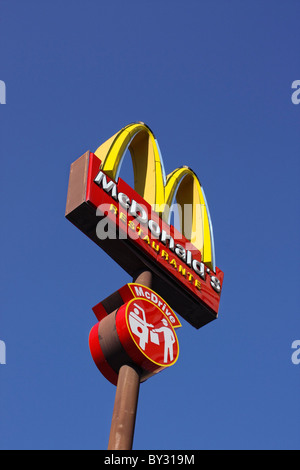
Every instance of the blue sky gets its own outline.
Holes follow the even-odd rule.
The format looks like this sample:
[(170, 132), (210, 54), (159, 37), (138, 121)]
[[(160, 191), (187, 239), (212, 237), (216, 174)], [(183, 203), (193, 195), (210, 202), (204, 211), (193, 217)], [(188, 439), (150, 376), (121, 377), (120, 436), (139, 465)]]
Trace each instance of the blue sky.
[[(122, 127), (136, 120), (148, 123), (158, 139), (167, 173), (182, 165), (188, 165), (198, 174), (205, 189), (214, 228), (217, 266), (225, 272), (219, 319), (197, 331), (185, 322), (178, 333), (181, 351), (178, 363), (141, 386), (134, 449), (299, 449), (300, 365), (292, 364), (292, 342), (300, 339), (299, 300), (299, 141), (300, 107), (291, 102), (293, 80), (300, 80), (299, 39), (300, 2), (217, 0), (90, 1), (33, 1), (2, 0), (0, 6), (1, 78), (7, 85), (6, 105), (0, 105), (1, 195), (1, 300), (0, 339), (6, 343), (7, 365), (0, 365), (0, 449), (106, 449), (116, 389), (99, 374), (88, 351), (88, 333), (96, 321), (91, 308), (117, 288), (131, 281), (127, 274), (64, 218), (70, 164), (87, 150), (93, 151)], [(131, 178), (125, 167), (120, 176)]]

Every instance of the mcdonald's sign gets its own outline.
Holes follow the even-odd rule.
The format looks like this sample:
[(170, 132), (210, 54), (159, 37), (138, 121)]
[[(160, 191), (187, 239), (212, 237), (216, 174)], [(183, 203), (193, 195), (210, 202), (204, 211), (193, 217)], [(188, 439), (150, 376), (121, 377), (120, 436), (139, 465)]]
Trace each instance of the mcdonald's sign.
[[(223, 272), (216, 266), (212, 225), (208, 207), (203, 188), (194, 172), (188, 167), (179, 168), (166, 176), (158, 143), (152, 131), (143, 123), (139, 122), (128, 125), (101, 145), (94, 153), (88, 151), (71, 165), (66, 212), (66, 217), (132, 276), (141, 269), (150, 268), (154, 276), (153, 289), (166, 300), (172, 308), (195, 328), (199, 328), (217, 318), (223, 281)], [(131, 155), (134, 173), (134, 188), (130, 187), (119, 175), (121, 166), (128, 149)], [(180, 229), (177, 229), (170, 223), (175, 204), (179, 211)], [(105, 268), (99, 264), (99, 272), (105, 274)]]

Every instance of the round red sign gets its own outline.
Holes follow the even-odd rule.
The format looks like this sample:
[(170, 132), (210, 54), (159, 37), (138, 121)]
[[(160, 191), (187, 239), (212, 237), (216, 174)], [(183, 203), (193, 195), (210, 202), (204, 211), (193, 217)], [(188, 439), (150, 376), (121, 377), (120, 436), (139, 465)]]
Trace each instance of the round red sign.
[(177, 361), (179, 354), (179, 345), (177, 337), (171, 322), (161, 308), (150, 300), (138, 298), (130, 301), (126, 306), (126, 321), (129, 332), (135, 344), (145, 357), (152, 362), (162, 367), (167, 367), (172, 365)]
[(111, 313), (105, 315), (105, 308), (98, 309), (99, 323), (91, 329), (89, 340), (90, 347), (93, 358), (101, 373), (113, 384), (117, 384), (119, 370), (122, 365), (132, 365), (139, 372), (141, 383), (162, 370), (175, 364), (179, 355), (179, 344), (175, 329), (181, 327), (181, 324), (171, 308), (159, 295), (149, 288), (132, 282), (122, 292), (124, 304)]

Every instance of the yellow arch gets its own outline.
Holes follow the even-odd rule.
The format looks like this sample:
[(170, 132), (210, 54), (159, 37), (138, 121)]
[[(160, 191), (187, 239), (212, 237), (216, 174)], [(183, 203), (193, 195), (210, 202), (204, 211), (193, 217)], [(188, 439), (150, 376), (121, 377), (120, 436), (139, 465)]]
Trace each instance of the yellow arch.
[(143, 123), (135, 123), (127, 126), (116, 134), (103, 144), (96, 150), (95, 154), (102, 162), (102, 168), (113, 180), (117, 181), (121, 163), (126, 151), (128, 148), (131, 154), (134, 172), (134, 188), (150, 205), (160, 205), (164, 204), (164, 183), (162, 163), (157, 143), (153, 134), (149, 128)]
[[(165, 188), (165, 198), (167, 211), (165, 216), (166, 218), (168, 209), (172, 204), (176, 197), (177, 202), (182, 209), (181, 220), (181, 231), (192, 244), (198, 248), (202, 255), (203, 262), (215, 269), (213, 238), (212, 227), (204, 192), (196, 175), (188, 166), (175, 170), (168, 176)], [(200, 232), (199, 228), (199, 224), (202, 229)]]
[[(214, 248), (212, 226), (205, 196), (203, 189), (195, 173), (188, 167), (176, 169), (166, 177), (158, 143), (149, 127), (142, 122), (130, 124), (121, 130), (104, 143), (96, 150), (95, 155), (102, 161), (101, 168), (106, 173), (115, 181), (117, 181), (123, 158), (128, 148), (131, 155), (134, 172), (134, 188), (162, 217), (165, 221), (169, 222), (170, 209), (176, 197), (177, 202), (182, 209), (181, 232), (201, 253), (203, 262), (215, 271)], [(190, 214), (186, 213), (190, 208)]]

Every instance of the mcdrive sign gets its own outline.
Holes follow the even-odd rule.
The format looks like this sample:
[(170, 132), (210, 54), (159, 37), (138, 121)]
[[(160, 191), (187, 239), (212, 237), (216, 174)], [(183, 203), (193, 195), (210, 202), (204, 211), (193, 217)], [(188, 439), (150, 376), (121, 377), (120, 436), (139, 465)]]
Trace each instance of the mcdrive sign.
[[(175, 170), (166, 178), (157, 141), (149, 128), (144, 123), (137, 123), (127, 126), (106, 142), (95, 153), (87, 152), (71, 165), (66, 214), (67, 218), (107, 253), (133, 277), (137, 272), (146, 268), (153, 272), (153, 290), (163, 297), (170, 306), (194, 327), (199, 328), (217, 318), (224, 273), (215, 265), (212, 226), (203, 189), (194, 172), (186, 167)], [(123, 157), (129, 148), (134, 168), (135, 190), (118, 176)], [(181, 213), (181, 227), (180, 231), (169, 223), (175, 198)]]
[[(175, 364), (179, 355), (179, 344), (175, 329), (180, 328), (181, 324), (169, 305), (152, 289), (136, 283), (131, 283), (124, 286), (113, 294), (114, 300), (112, 300), (112, 296), (96, 305), (93, 310), (99, 322), (91, 330), (89, 337), (90, 350), (95, 363), (100, 371), (112, 384), (117, 385), (118, 379), (118, 371), (123, 364), (133, 364), (139, 371), (140, 381), (143, 382), (162, 370)], [(117, 307), (113, 313), (110, 308), (115, 301)]]

